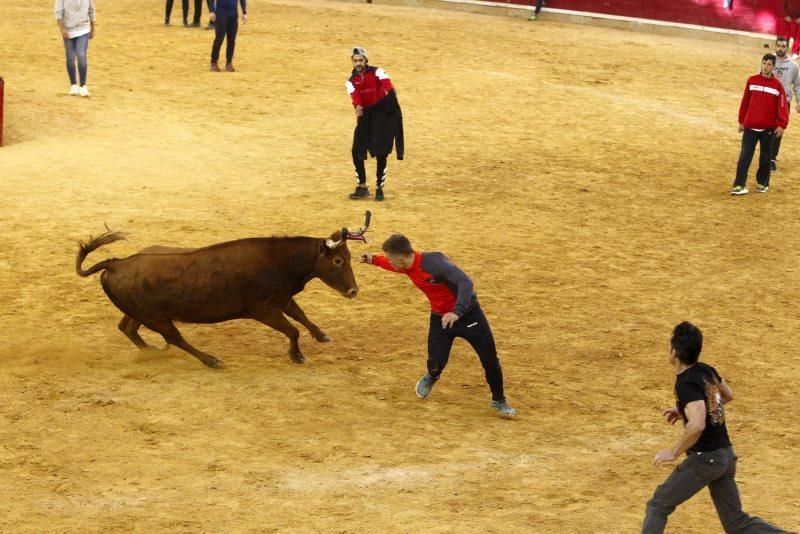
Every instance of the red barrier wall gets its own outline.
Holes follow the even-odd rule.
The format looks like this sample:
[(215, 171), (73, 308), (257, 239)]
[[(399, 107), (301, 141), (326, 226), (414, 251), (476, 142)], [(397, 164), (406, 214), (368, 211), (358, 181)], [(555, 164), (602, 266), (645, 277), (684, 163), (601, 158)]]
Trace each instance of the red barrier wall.
[[(722, 0), (546, 0), (546, 7), (606, 14), (723, 28), (770, 34), (776, 34), (776, 19), (781, 15), (781, 0), (732, 0), (732, 9), (724, 9)], [(525, 5), (535, 5), (535, 0), (510, 0), (497, 3), (511, 3)]]
[(3, 143), (3, 120), (4, 98), (4, 81), (0, 76), (0, 147)]

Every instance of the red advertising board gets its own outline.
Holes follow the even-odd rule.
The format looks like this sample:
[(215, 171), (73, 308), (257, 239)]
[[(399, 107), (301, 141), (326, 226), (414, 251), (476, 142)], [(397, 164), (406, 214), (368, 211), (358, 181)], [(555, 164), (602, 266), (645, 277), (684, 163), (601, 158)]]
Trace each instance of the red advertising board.
[[(769, 34), (776, 34), (776, 23), (781, 14), (781, 0), (555, 0), (546, 0), (545, 8), (553, 8), (673, 22)], [(510, 3), (524, 5), (535, 5), (535, 0), (501, 0), (496, 3)]]

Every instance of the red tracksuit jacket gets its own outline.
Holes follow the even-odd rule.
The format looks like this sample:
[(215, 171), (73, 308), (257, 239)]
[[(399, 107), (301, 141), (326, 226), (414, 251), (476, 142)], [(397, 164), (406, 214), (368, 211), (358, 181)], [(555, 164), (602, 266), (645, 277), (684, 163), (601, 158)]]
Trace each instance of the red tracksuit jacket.
[(346, 83), (346, 88), (352, 99), (353, 106), (360, 105), (365, 108), (373, 105), (383, 98), (394, 87), (387, 73), (380, 67), (367, 66), (362, 74), (357, 74), (354, 70), (351, 76)]
[(739, 123), (746, 128), (759, 130), (772, 129), (777, 127), (786, 128), (788, 121), (788, 113), (784, 89), (780, 81), (773, 76), (768, 78), (758, 74), (749, 78), (746, 84), (739, 112)]

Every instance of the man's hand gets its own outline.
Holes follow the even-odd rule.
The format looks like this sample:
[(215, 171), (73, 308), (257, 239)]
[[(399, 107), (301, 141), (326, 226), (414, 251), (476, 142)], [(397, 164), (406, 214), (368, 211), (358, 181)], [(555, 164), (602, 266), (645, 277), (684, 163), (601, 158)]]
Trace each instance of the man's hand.
[(209, 19), (212, 23), (216, 21), (216, 15), (214, 12), (210, 12), (212, 13), (209, 13)]
[(738, 128), (738, 132), (741, 133), (744, 131), (744, 126), (741, 124), (739, 124)]
[(779, 138), (782, 137), (784, 130), (783, 128), (779, 127), (775, 129), (775, 136)]
[(787, 23), (791, 23), (792, 21), (791, 17), (787, 15), (786, 17), (785, 15), (785, 20)]
[(363, 107), (360, 105), (356, 105), (355, 108), (355, 113), (356, 117), (359, 117), (363, 115)]
[(445, 329), (452, 327), (455, 322), (459, 320), (459, 316), (452, 312), (448, 312), (442, 316), (442, 327)]
[(61, 30), (62, 38), (65, 39), (65, 40), (69, 38), (68, 33), (66, 29), (63, 29)]
[(243, 14), (242, 18), (243, 20), (243, 24), (248, 22), (248, 18), (247, 14)]
[(673, 407), (664, 411), (663, 414), (666, 418), (666, 422), (669, 424), (673, 424), (680, 419), (681, 419), (679, 411), (677, 407)]
[(664, 463), (667, 463), (675, 461), (676, 457), (672, 449), (665, 449), (656, 453), (654, 461), (654, 466), (658, 466)]
[(373, 255), (372, 253), (362, 253), (360, 257), (361, 261), (361, 263), (364, 263), (371, 264)]

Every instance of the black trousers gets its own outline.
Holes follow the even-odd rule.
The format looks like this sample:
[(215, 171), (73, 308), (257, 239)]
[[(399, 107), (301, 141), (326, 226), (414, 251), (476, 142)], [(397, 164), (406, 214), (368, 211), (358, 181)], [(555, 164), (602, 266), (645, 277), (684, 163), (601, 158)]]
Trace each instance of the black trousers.
[[(357, 154), (355, 138), (355, 134), (354, 137), (353, 146), (351, 151), (355, 172), (359, 185), (366, 185), (367, 179), (365, 165), (365, 160), (361, 159)], [(376, 183), (377, 187), (383, 187), (386, 181), (387, 155), (376, 155), (377, 164), (376, 169)]]
[[(166, 0), (165, 9), (165, 21), (168, 21), (170, 19), (172, 10), (173, 8), (174, 0)], [(187, 21), (188, 14), (189, 0), (181, 0), (182, 11), (183, 21)]]
[(772, 149), (771, 160), (777, 160), (783, 136), (779, 137), (775, 136), (772, 141)]
[(202, 11), (202, 0), (194, 0), (194, 9), (193, 24), (199, 24), (201, 19)]
[(236, 36), (238, 31), (238, 13), (217, 13), (215, 25), (215, 39), (213, 43), (211, 57), (211, 62), (216, 63), (219, 59), (220, 51), (223, 40), (227, 37), (226, 58), (227, 63), (231, 63), (233, 58), (234, 53)]
[(432, 378), (438, 379), (447, 364), (453, 343), (456, 338), (463, 338), (470, 344), (477, 354), (484, 369), (486, 379), (491, 391), (492, 399), (498, 401), (505, 401), (502, 370), (498, 357), (492, 332), (487, 320), (479, 305), (458, 320), (448, 330), (442, 327), (442, 316), (431, 312), (428, 340), (428, 355), (427, 366), (428, 372)]
[(742, 135), (741, 149), (737, 165), (736, 179), (733, 186), (746, 186), (748, 171), (754, 155), (756, 144), (760, 145), (759, 164), (756, 177), (758, 184), (768, 186), (770, 178), (770, 161), (772, 158), (772, 145), (775, 134), (774, 130), (770, 129), (759, 131), (749, 129), (745, 129)]

